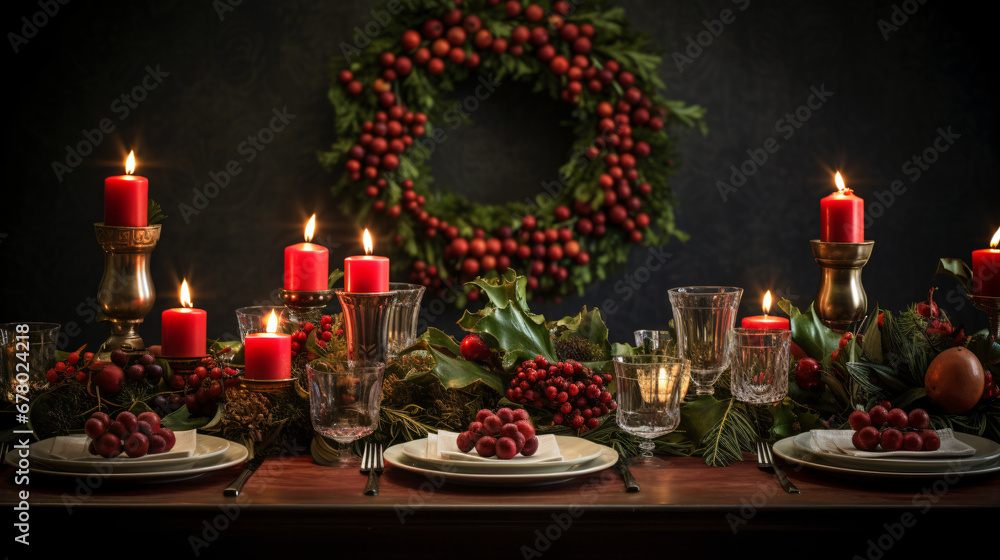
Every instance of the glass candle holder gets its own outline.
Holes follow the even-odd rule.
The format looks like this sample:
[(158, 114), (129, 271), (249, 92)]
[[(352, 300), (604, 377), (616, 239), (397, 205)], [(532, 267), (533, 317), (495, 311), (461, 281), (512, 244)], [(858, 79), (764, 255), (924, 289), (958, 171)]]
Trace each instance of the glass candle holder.
[(56, 365), (56, 347), (61, 325), (56, 323), (34, 322), (0, 323), (0, 371), (3, 375), (0, 379), (0, 389), (4, 398), (11, 403), (16, 403), (17, 385), (25, 385), (29, 391), (24, 396), (30, 400), (24, 402), (32, 402), (34, 396), (38, 394), (48, 382), (46, 377), (47, 371)]
[(291, 320), (288, 309), (284, 306), (250, 306), (237, 309), (236, 313), (241, 340), (244, 343), (247, 334), (267, 332), (267, 323), (271, 312), (275, 313), (278, 323), (277, 328), (277, 332), (284, 333), (289, 331), (285, 327)]
[(671, 304), (677, 332), (677, 356), (691, 360), (691, 378), (698, 395), (710, 395), (714, 393), (714, 385), (723, 371), (729, 366), (729, 334), (733, 327), (743, 289), (737, 287), (693, 286), (669, 289), (668, 293)]
[(643, 439), (639, 446), (645, 459), (651, 458), (654, 445), (652, 440), (676, 429), (680, 421), (680, 406), (687, 389), (687, 383), (690, 378), (690, 362), (685, 359), (659, 355), (629, 355), (613, 357), (616, 377), (617, 398), (616, 421), (622, 429)]
[(735, 328), (730, 334), (732, 354), (731, 369), (731, 392), (737, 400), (753, 404), (768, 404), (780, 402), (788, 393), (791, 331), (779, 329), (751, 329)]

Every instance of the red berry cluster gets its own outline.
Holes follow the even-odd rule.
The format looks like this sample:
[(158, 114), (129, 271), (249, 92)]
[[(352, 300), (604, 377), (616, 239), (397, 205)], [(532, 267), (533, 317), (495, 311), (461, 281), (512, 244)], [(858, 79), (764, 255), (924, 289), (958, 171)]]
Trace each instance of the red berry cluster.
[(307, 349), (307, 342), (311, 333), (313, 335), (317, 345), (325, 349), (330, 341), (333, 337), (342, 335), (342, 330), (339, 328), (335, 336), (333, 329), (333, 316), (325, 315), (321, 317), (320, 326), (318, 330), (311, 322), (303, 322), (296, 331), (292, 333), (291, 353), (293, 358), (297, 356)]
[(123, 451), (128, 457), (135, 458), (150, 454), (162, 453), (171, 450), (175, 446), (176, 438), (172, 430), (161, 426), (161, 417), (153, 412), (142, 412), (137, 416), (127, 411), (121, 411), (113, 422), (105, 412), (94, 412), (85, 423), (84, 431), (91, 440), (88, 450), (91, 454), (109, 458), (118, 457)]
[(882, 401), (867, 412), (860, 410), (853, 411), (847, 420), (855, 432), (851, 441), (858, 450), (873, 451), (880, 447), (885, 451), (896, 451), (902, 449), (909, 451), (933, 451), (940, 448), (941, 443), (939, 435), (929, 428), (930, 420), (928, 413), (920, 408), (914, 409), (908, 414), (900, 408), (892, 408), (888, 401)]
[(550, 364), (543, 356), (538, 356), (533, 360), (525, 361), (518, 367), (506, 393), (507, 398), (515, 403), (528, 404), (554, 410), (553, 422), (576, 429), (587, 430), (599, 427), (599, 418), (618, 408), (606, 386), (614, 378), (609, 374), (597, 374), (573, 359)]
[[(177, 390), (182, 390), (181, 396), (190, 413), (196, 416), (213, 416), (216, 412), (219, 403), (224, 397), (225, 389), (238, 387), (239, 383), (239, 369), (228, 366), (223, 367), (216, 364), (215, 359), (209, 356), (202, 359), (202, 365), (198, 366), (188, 374), (184, 375), (177, 373), (172, 374), (167, 382), (170, 387)], [(171, 409), (177, 409), (178, 398), (172, 396), (167, 399), (167, 406)], [(228, 349), (220, 353), (227, 353)], [(162, 402), (156, 404), (163, 406)]]
[(88, 374), (87, 370), (94, 362), (95, 355), (91, 352), (86, 352), (82, 355), (78, 352), (72, 352), (67, 356), (66, 360), (57, 362), (54, 367), (48, 370), (46, 374), (47, 381), (53, 385), (71, 379), (75, 379), (80, 382), (86, 382)]
[(458, 435), (457, 444), (462, 452), (467, 453), (474, 448), (481, 457), (496, 457), (503, 460), (513, 459), (518, 453), (526, 457), (534, 455), (540, 445), (535, 433), (535, 429), (526, 410), (520, 409), (501, 408), (494, 414), (490, 409), (482, 409), (477, 413), (476, 420), (470, 423), (467, 430)]
[(990, 371), (986, 371), (984, 377), (984, 388), (981, 400), (988, 400), (996, 398), (1000, 395), (1000, 389), (994, 381), (993, 377)]
[[(839, 342), (839, 348), (831, 353), (831, 361), (836, 361), (839, 355), (840, 350), (843, 350), (853, 339), (855, 335), (851, 332), (845, 332), (842, 336)], [(858, 335), (858, 344), (861, 344), (863, 340), (863, 335)]]
[[(651, 220), (641, 209), (653, 186), (640, 179), (639, 162), (650, 155), (651, 145), (632, 134), (640, 127), (656, 132), (663, 128), (666, 109), (654, 107), (652, 99), (636, 86), (636, 77), (615, 60), (601, 60), (592, 48), (595, 31), (590, 23), (572, 21), (573, 7), (566, 1), (555, 2), (549, 14), (538, 4), (522, 5), (521, 1), (511, 0), (501, 6), (506, 17), (515, 20), (507, 36), (494, 36), (478, 15), (465, 13), (457, 7), (402, 34), (399, 46), (378, 55), (381, 72), (372, 85), (380, 108), (372, 121), (365, 122), (358, 143), (348, 150), (347, 171), (351, 180), (368, 182), (364, 193), (374, 199), (373, 209), (396, 219), (404, 209), (413, 215), (427, 238), (444, 237), (446, 271), (422, 261), (412, 262), (410, 280), (424, 285), (441, 297), (449, 284), (511, 267), (527, 271), (529, 292), (557, 296), (568, 292), (571, 267), (587, 267), (591, 257), (581, 244), (583, 238), (604, 236), (610, 228), (619, 228), (629, 242), (640, 243)], [(404, 180), (401, 200), (389, 191), (387, 179), (378, 175), (398, 169), (400, 156), (413, 144), (413, 138), (425, 134), (426, 115), (408, 110), (392, 92), (392, 83), (422, 66), (431, 76), (443, 73), (449, 64), (472, 68), (480, 64), (480, 55), (507, 53), (514, 56), (532, 54), (562, 80), (561, 100), (575, 105), (583, 95), (601, 95), (607, 98), (599, 103), (593, 141), (584, 154), (592, 161), (602, 157), (607, 171), (599, 176), (600, 191), (590, 199), (556, 207), (553, 216), (524, 215), (521, 224), (506, 225), (491, 233), (476, 228), (471, 236), (459, 236), (459, 228), (424, 209), (424, 197), (413, 190), (413, 181)], [(366, 87), (348, 69), (337, 76), (350, 95), (360, 96)], [(479, 298), (475, 289), (468, 295), (473, 301)], [(488, 6), (499, 6), (500, 0), (489, 0)]]

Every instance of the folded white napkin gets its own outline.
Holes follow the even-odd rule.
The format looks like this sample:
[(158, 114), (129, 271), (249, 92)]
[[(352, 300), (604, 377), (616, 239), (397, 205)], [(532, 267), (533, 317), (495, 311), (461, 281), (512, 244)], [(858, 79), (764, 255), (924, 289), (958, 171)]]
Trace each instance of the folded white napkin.
[(854, 430), (810, 430), (811, 444), (814, 450), (823, 451), (830, 453), (860, 457), (925, 457), (930, 458), (970, 456), (975, 454), (975, 449), (955, 437), (952, 429), (936, 430), (941, 440), (941, 445), (939, 449), (934, 451), (913, 451), (901, 450), (889, 452), (885, 451), (865, 451), (856, 449), (852, 441)]
[(156, 454), (148, 454), (141, 457), (131, 458), (123, 453), (118, 457), (111, 459), (106, 459), (98, 455), (93, 455), (88, 451), (90, 438), (85, 435), (56, 436), (48, 453), (49, 457), (53, 459), (73, 461), (82, 460), (125, 460), (131, 462), (155, 459), (156, 460), (186, 457), (192, 456), (196, 449), (196, 429), (174, 432), (176, 440), (174, 447), (168, 452)]
[(559, 461), (563, 459), (554, 435), (538, 435), (539, 446), (535, 454), (529, 457), (518, 454), (513, 458), (508, 460), (502, 460), (496, 457), (482, 457), (473, 449), (467, 453), (461, 451), (457, 445), (457, 438), (459, 434), (442, 430), (435, 434), (428, 434), (426, 455), (428, 458), (462, 460), (473, 462), (486, 462), (521, 463), (526, 464), (544, 462)]

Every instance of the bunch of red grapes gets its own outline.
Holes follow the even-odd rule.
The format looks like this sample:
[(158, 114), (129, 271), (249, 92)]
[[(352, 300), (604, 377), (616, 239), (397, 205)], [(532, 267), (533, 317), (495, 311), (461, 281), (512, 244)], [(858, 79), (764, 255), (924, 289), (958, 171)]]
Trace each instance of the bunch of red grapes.
[(855, 432), (851, 440), (857, 449), (865, 451), (874, 451), (879, 448), (888, 452), (901, 450), (914, 451), (934, 451), (940, 448), (941, 443), (939, 435), (933, 430), (929, 429), (930, 421), (928, 413), (920, 408), (914, 409), (908, 414), (900, 408), (892, 408), (888, 401), (882, 401), (868, 411), (856, 410), (851, 413), (848, 420), (850, 425)]
[(494, 414), (490, 409), (482, 409), (477, 413), (476, 420), (470, 423), (467, 430), (458, 435), (457, 444), (462, 452), (466, 453), (475, 448), (480, 457), (496, 457), (503, 460), (510, 460), (519, 453), (527, 458), (537, 451), (539, 443), (527, 411), (520, 409), (501, 408)]
[(597, 374), (574, 359), (550, 364), (544, 356), (538, 356), (533, 360), (524, 361), (517, 369), (505, 396), (512, 402), (546, 408), (555, 411), (552, 422), (576, 429), (585, 430), (597, 428), (601, 418), (618, 407), (606, 386), (614, 378), (609, 374)]
[(176, 438), (172, 430), (162, 427), (160, 416), (153, 412), (142, 412), (137, 416), (127, 411), (121, 411), (113, 422), (105, 412), (94, 412), (85, 424), (84, 431), (92, 440), (89, 445), (89, 453), (107, 458), (117, 457), (124, 452), (128, 457), (135, 458), (150, 454), (162, 453), (171, 450), (175, 446)]

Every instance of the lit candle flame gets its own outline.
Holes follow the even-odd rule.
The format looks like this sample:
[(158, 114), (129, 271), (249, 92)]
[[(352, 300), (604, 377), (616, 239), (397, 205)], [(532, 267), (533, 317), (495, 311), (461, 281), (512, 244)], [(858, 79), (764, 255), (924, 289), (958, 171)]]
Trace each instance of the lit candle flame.
[(188, 284), (184, 278), (180, 291), (180, 301), (182, 307), (191, 308), (193, 307)]
[(127, 158), (125, 166), (127, 174), (131, 175), (134, 171), (136, 166), (135, 160), (134, 151), (130, 151), (130, 153)]
[(268, 318), (266, 329), (267, 333), (276, 333), (277, 329), (277, 317), (273, 309)]
[(844, 181), (839, 171), (835, 175), (835, 182), (839, 192), (844, 193), (847, 189)]
[(1000, 228), (998, 228), (997, 232), (994, 234), (991, 240), (991, 248), (996, 249), (1000, 243)]
[(771, 292), (768, 290), (765, 295), (763, 299), (763, 303), (762, 307), (765, 316), (768, 315), (772, 302)]
[(371, 255), (373, 251), (373, 243), (371, 235), (368, 229), (366, 228), (363, 234), (363, 244), (366, 254), (367, 255)]
[(307, 223), (304, 234), (305, 241), (310, 243), (314, 235), (316, 220), (316, 216), (314, 213)]

